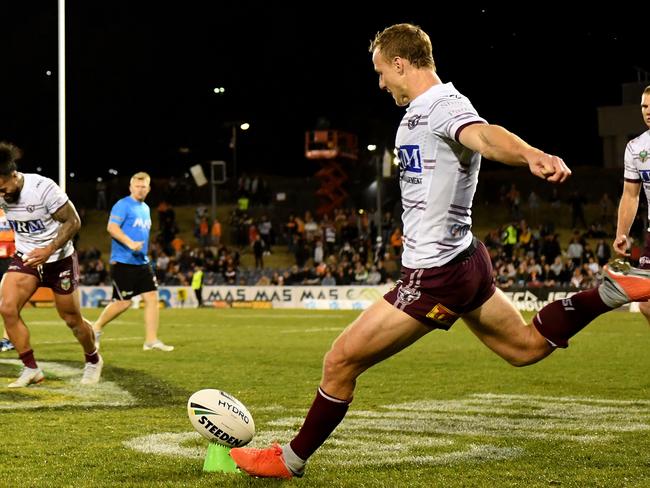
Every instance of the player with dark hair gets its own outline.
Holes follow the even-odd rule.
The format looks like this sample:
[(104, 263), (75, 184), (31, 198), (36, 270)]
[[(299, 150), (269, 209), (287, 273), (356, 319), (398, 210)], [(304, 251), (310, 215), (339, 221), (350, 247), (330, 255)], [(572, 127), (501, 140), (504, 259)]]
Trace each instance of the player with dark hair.
[(24, 387), (44, 380), (43, 372), (36, 362), (30, 342), (30, 334), (20, 314), (25, 304), (39, 286), (52, 288), (55, 306), (60, 316), (72, 331), (85, 352), (85, 364), (81, 384), (94, 384), (99, 381), (103, 365), (103, 361), (94, 344), (94, 336), (91, 325), (81, 316), (78, 287), (79, 269), (72, 239), (82, 224), (74, 205), (54, 181), (41, 175), (18, 172), (16, 163), (22, 155), (20, 150), (12, 144), (1, 142), (0, 147), (0, 203), (15, 234), (15, 253), (0, 286), (1, 290), (0, 310), (6, 330), (24, 366), (19, 378), (7, 386), (13, 388)]
[(443, 83), (436, 73), (430, 39), (419, 27), (409, 24), (398, 24), (385, 29), (372, 41), (370, 49), (380, 88), (389, 92), (399, 107), (408, 107), (397, 131), (396, 146), (400, 160), (399, 177), (402, 197), (404, 246), (402, 276), (393, 289), (363, 313), (341, 333), (325, 356), (320, 386), (300, 430), (291, 442), (282, 446), (276, 444), (267, 449), (233, 448), (230, 454), (240, 468), (253, 476), (284, 478), (302, 476), (307, 460), (324, 442), (344, 417), (353, 398), (357, 378), (368, 368), (400, 351), (435, 329), (449, 330), (459, 317), (486, 346), (514, 366), (526, 366), (545, 358), (559, 347), (567, 348), (569, 339), (599, 315), (629, 302), (650, 299), (650, 272), (635, 269), (621, 262), (605, 267), (604, 282), (598, 287), (546, 305), (528, 325), (503, 292), (495, 287), (490, 258), (484, 245), (471, 234), (471, 210), (482, 157), (516, 166), (526, 166), (534, 175), (552, 183), (563, 183), (572, 173), (561, 159), (533, 147), (502, 127), (490, 124), (480, 117), (468, 99), (450, 83)]

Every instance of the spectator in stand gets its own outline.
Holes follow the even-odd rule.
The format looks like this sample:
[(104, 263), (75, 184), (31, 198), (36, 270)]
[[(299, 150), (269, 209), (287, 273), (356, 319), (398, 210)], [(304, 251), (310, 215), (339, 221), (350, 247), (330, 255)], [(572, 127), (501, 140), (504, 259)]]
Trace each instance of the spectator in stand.
[(575, 190), (569, 198), (569, 203), (571, 207), (571, 215), (572, 223), (571, 225), (575, 230), (580, 224), (582, 229), (587, 229), (587, 224), (584, 215), (584, 205), (586, 201), (579, 191)]
[(203, 307), (203, 299), (202, 292), (203, 288), (204, 272), (202, 267), (198, 265), (195, 265), (191, 280), (191, 286), (195, 294), (198, 304), (199, 308)]
[(515, 183), (512, 183), (509, 191), (507, 195), (507, 200), (509, 204), (510, 208), (510, 215), (512, 220), (516, 221), (521, 219), (521, 196), (520, 192), (517, 188)]
[(553, 287), (557, 286), (556, 276), (552, 269), (550, 264), (546, 263), (545, 262), (541, 278), (543, 281), (543, 286), (548, 287)]
[(209, 222), (207, 216), (202, 216), (200, 219), (198, 229), (198, 239), (200, 247), (206, 247), (210, 245), (210, 235)]
[(390, 243), (393, 253), (396, 258), (400, 258), (403, 241), (402, 232), (400, 227), (396, 227), (392, 233), (390, 239)]
[(265, 250), (265, 246), (264, 242), (259, 234), (255, 234), (255, 239), (252, 244), (252, 248), (255, 259), (255, 267), (259, 269), (263, 269), (264, 265), (263, 258)]
[(572, 238), (567, 250), (567, 255), (572, 261), (574, 267), (579, 267), (583, 261), (584, 248), (578, 237), (574, 235)]
[(225, 280), (227, 285), (236, 285), (237, 283), (237, 273), (232, 263), (228, 263), (227, 267), (224, 273), (224, 278)]
[(314, 245), (314, 249), (313, 260), (315, 265), (317, 265), (323, 262), (324, 260), (324, 251), (322, 242), (319, 238), (315, 243)]
[(386, 252), (385, 245), (381, 236), (377, 236), (375, 242), (376, 240), (373, 250), (373, 262), (376, 266), (379, 260), (383, 259)]
[(614, 220), (614, 204), (610, 198), (608, 193), (604, 193), (601, 198), (599, 202), (600, 212), (600, 220), (603, 225), (607, 225)]
[(558, 234), (547, 234), (544, 238), (540, 253), (544, 256), (548, 262), (554, 261), (557, 256), (561, 256), (562, 253)]
[(373, 264), (370, 269), (370, 270), (367, 275), (366, 284), (371, 285), (377, 285), (381, 283), (382, 278), (375, 264)]
[(272, 223), (266, 215), (263, 215), (257, 227), (260, 235), (265, 247), (265, 254), (271, 254), (272, 236)]
[(325, 275), (322, 279), (321, 284), (323, 286), (336, 286), (336, 280), (333, 276), (330, 270), (328, 268)]
[(537, 225), (539, 222), (539, 215), (540, 201), (539, 197), (533, 189), (529, 194), (528, 199), (529, 220), (531, 223), (531, 225)]
[(331, 255), (335, 253), (336, 243), (336, 227), (334, 222), (330, 221), (327, 213), (323, 218), (321, 225), (322, 233), (324, 241), (324, 252), (326, 256)]
[(571, 286), (580, 290), (583, 279), (583, 275), (582, 270), (580, 267), (576, 267), (573, 271), (572, 276), (570, 282), (570, 286)]
[(212, 246), (219, 247), (221, 243), (222, 229), (221, 223), (220, 223), (219, 219), (215, 217), (214, 221), (211, 228), (211, 232)]
[(365, 284), (368, 278), (368, 270), (360, 260), (356, 264), (354, 272), (354, 280), (357, 285)]
[(600, 239), (597, 244), (595, 253), (599, 266), (603, 266), (607, 263), (611, 256), (610, 245), (606, 243), (604, 239)]

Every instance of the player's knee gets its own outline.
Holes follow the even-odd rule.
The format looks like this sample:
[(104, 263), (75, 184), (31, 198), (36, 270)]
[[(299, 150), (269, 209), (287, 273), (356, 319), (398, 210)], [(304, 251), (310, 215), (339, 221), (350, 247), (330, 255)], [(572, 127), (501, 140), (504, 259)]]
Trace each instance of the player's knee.
[(74, 329), (84, 325), (83, 319), (81, 315), (77, 313), (68, 313), (64, 312), (59, 314), (60, 316), (69, 328)]
[(548, 355), (548, 352), (545, 350), (531, 349), (520, 350), (502, 357), (511, 365), (515, 367), (523, 367), (537, 363), (539, 361)]
[(323, 374), (325, 378), (339, 377), (343, 375), (347, 375), (350, 370), (353, 369), (352, 364), (348, 357), (340, 350), (334, 347), (326, 354), (323, 363)]
[(10, 321), (10, 323), (12, 319), (17, 319), (19, 315), (18, 307), (14, 304), (8, 303), (3, 300), (0, 304), (0, 314), (5, 321)]

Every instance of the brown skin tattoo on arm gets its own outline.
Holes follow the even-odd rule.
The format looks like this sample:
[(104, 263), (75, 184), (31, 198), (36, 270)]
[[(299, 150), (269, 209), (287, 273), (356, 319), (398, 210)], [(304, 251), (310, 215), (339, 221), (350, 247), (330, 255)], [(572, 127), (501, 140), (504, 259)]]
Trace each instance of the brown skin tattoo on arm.
[(52, 215), (53, 219), (62, 224), (59, 228), (57, 235), (49, 245), (53, 247), (53, 251), (55, 251), (63, 246), (77, 233), (81, 226), (80, 218), (74, 206), (71, 201), (68, 201), (53, 214)]

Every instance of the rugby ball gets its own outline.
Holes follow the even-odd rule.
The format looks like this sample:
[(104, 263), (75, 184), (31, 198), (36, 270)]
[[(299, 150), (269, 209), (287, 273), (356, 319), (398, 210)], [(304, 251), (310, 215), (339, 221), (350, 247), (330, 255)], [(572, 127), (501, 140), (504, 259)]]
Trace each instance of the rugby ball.
[(240, 447), (250, 443), (255, 433), (255, 426), (253, 418), (247, 408), (233, 396), (223, 391), (214, 389), (203, 389), (192, 394), (188, 400), (187, 407), (189, 419), (195, 429), (203, 436), (209, 440), (228, 447)]

